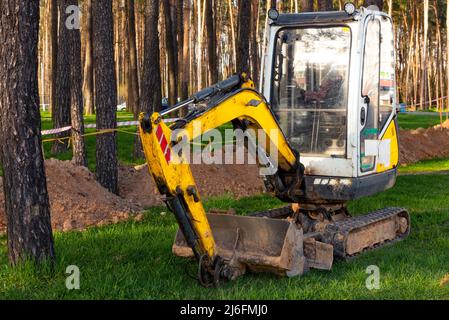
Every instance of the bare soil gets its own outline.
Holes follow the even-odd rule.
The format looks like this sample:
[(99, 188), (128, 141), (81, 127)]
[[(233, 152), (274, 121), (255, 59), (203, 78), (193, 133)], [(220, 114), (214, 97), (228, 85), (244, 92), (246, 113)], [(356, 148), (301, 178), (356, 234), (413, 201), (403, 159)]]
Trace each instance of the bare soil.
[[(128, 219), (134, 213), (140, 211), (140, 207), (128, 200), (117, 196), (109, 192), (96, 182), (94, 174), (90, 172), (87, 168), (78, 167), (67, 161), (62, 161), (51, 159), (45, 162), (47, 181), (47, 186), (49, 194), (51, 209), (52, 226), (54, 230), (64, 231), (73, 230), (80, 230), (91, 226), (114, 223)], [(0, 192), (0, 232), (5, 230), (4, 197), (3, 192)], [(0, 188), (3, 188), (2, 181), (0, 178)]]
[[(205, 198), (213, 196), (228, 194), (237, 198), (259, 194), (264, 191), (263, 181), (259, 176), (258, 167), (255, 165), (191, 165), (192, 171), (198, 187), (201, 196)], [(121, 167), (119, 170), (119, 194), (123, 197), (144, 208), (156, 205), (162, 205), (163, 203), (146, 166), (137, 168), (129, 167)]]
[(411, 164), (423, 160), (435, 158), (445, 157), (449, 156), (449, 120), (444, 122), (442, 127), (439, 125), (427, 129), (419, 128), (415, 130), (401, 130), (399, 134), (400, 164)]
[[(139, 213), (148, 207), (163, 204), (146, 166), (138, 168), (128, 167), (119, 167), (119, 189), (120, 197), (109, 192), (96, 182), (94, 174), (85, 168), (75, 166), (69, 161), (61, 161), (54, 159), (46, 160), (47, 184), (51, 207), (52, 229), (58, 231), (81, 230), (93, 226), (115, 223), (130, 219), (141, 220)], [(206, 166), (192, 165), (192, 170), (197, 182), (200, 194), (204, 198), (226, 194), (238, 197), (250, 196), (263, 192), (263, 180), (259, 178), (257, 165), (210, 165)], [(4, 233), (6, 229), (6, 222), (4, 208), (4, 194), (0, 192), (0, 233)], [(0, 191), (4, 187), (0, 177)]]
[[(147, 207), (158, 205), (164, 205), (146, 166), (137, 167), (119, 167), (119, 196), (110, 193), (97, 183), (93, 174), (88, 169), (74, 166), (71, 162), (52, 159), (46, 161), (47, 184), (51, 206), (52, 222), (53, 229), (59, 231), (82, 230), (88, 227), (114, 223), (130, 219), (140, 220), (142, 217), (139, 213)], [(258, 173), (257, 165), (192, 165), (192, 171), (197, 183), (200, 193), (203, 198), (228, 194), (238, 198), (263, 193), (263, 182)], [(443, 130), (438, 126), (427, 129), (419, 129), (400, 132), (400, 164), (409, 164), (426, 159), (449, 156), (449, 120), (443, 124)], [(0, 233), (5, 232), (6, 228), (3, 192), (0, 192)], [(0, 179), (0, 191), (3, 187), (1, 177)]]

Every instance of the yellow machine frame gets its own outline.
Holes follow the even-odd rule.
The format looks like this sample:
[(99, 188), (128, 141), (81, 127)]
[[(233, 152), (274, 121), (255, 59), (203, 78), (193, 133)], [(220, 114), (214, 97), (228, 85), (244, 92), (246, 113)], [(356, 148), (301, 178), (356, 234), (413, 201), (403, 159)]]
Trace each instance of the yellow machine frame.
[[(250, 79), (243, 83), (241, 91), (227, 99), (186, 125), (182, 133), (173, 138), (173, 130), (165, 123), (159, 113), (155, 113), (151, 116), (149, 130), (145, 130), (145, 126), (140, 125), (140, 134), (145, 155), (149, 166), (149, 170), (157, 184), (160, 191), (168, 197), (181, 196), (186, 205), (189, 217), (192, 222), (195, 232), (198, 236), (198, 241), (196, 249), (200, 255), (205, 254), (212, 260), (215, 256), (215, 245), (211, 230), (190, 166), (184, 158), (172, 153), (173, 141), (177, 142), (182, 135), (190, 142), (201, 134), (237, 119), (249, 120), (254, 127), (265, 131), (267, 139), (271, 138), (272, 130), (278, 130), (277, 139), (271, 139), (279, 153), (279, 166), (285, 170), (292, 171), (297, 165), (297, 158), (287, 142), (263, 97), (253, 90), (254, 85)], [(144, 120), (145, 115), (143, 112), (140, 116), (140, 123)], [(201, 130), (194, 130), (199, 126)], [(200, 123), (200, 126), (196, 125), (195, 122)]]

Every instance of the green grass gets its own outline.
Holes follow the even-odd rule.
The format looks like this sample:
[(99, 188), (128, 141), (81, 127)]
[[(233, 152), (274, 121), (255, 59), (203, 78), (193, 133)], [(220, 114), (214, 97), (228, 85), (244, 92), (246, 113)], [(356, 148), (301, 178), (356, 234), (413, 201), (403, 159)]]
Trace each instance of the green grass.
[[(133, 153), (134, 135), (119, 132), (117, 133), (118, 141), (118, 158), (120, 163), (133, 165), (140, 164), (144, 162), (142, 159), (134, 159), (132, 155)], [(400, 128), (405, 129), (415, 129), (421, 127), (425, 128), (435, 125), (439, 123), (439, 117), (422, 115), (422, 116), (410, 114), (400, 114), (398, 119)], [(89, 170), (95, 171), (95, 150), (96, 136), (87, 136), (85, 139), (86, 143)], [(44, 142), (44, 152), (46, 158), (57, 158), (61, 160), (70, 160), (72, 157), (72, 151), (70, 150), (61, 154), (52, 154), (51, 151), (52, 142)], [(50, 112), (41, 112), (42, 124), (42, 130), (45, 130), (53, 128)], [(118, 121), (129, 121), (133, 120), (132, 114), (128, 112), (118, 112), (117, 117)], [(84, 120), (86, 124), (95, 123), (95, 115), (91, 116), (85, 116)], [(228, 124), (218, 128), (224, 138), (224, 130), (232, 128), (232, 125)], [(136, 127), (122, 127), (121, 129), (130, 133), (136, 133)], [(95, 130), (87, 128), (86, 133), (94, 132)], [(216, 143), (212, 142), (216, 150), (218, 147)], [(44, 139), (52, 138), (52, 136), (46, 136)], [(226, 143), (223, 138), (222, 143)], [(203, 145), (207, 144), (203, 141)]]
[[(418, 110), (415, 112), (432, 112), (439, 113), (440, 111), (440, 109), (435, 105), (431, 106), (428, 110)], [(441, 112), (445, 113), (449, 111), (448, 109), (443, 109), (443, 111)]]
[[(399, 127), (402, 129), (406, 129), (427, 128), (439, 124), (439, 117), (425, 115), (403, 114), (399, 114), (398, 119)], [(117, 133), (118, 141), (118, 158), (120, 163), (133, 165), (140, 164), (144, 162), (142, 159), (135, 159), (132, 157), (133, 151), (134, 135), (119, 132)], [(95, 171), (95, 150), (96, 136), (87, 136), (85, 139), (87, 148), (88, 166), (91, 171)], [(44, 142), (44, 150), (46, 158), (57, 158), (61, 160), (70, 160), (72, 157), (71, 149), (65, 153), (56, 155), (51, 153), (52, 142)], [(48, 112), (41, 112), (42, 120), (42, 129), (45, 130), (53, 128), (53, 125), (51, 119), (51, 114)], [(128, 121), (133, 120), (132, 114), (127, 112), (118, 112), (117, 117), (118, 121)], [(86, 124), (91, 123), (95, 123), (95, 116), (85, 116), (84, 120)], [(123, 127), (122, 130), (131, 133), (136, 133), (136, 127)], [(222, 135), (224, 137), (224, 130), (232, 128), (230, 123), (219, 128)], [(216, 150), (219, 147), (216, 142), (212, 142)], [(88, 129), (86, 133), (94, 132), (96, 130)], [(222, 142), (223, 143), (227, 143), (224, 138)], [(203, 141), (203, 146), (208, 143)], [(43, 138), (51, 138), (51, 136), (47, 136)]]
[[(130, 165), (137, 165), (145, 163), (144, 159), (133, 159), (133, 153), (135, 134), (137, 129), (136, 126), (130, 126), (128, 127), (120, 127), (119, 129), (126, 132), (117, 132), (118, 146), (117, 150), (118, 154), (118, 159), (121, 164)], [(91, 171), (95, 171), (96, 165), (96, 158), (95, 154), (96, 142), (96, 136), (86, 136), (85, 138), (88, 166)], [(54, 158), (62, 160), (72, 160), (72, 152), (71, 148), (66, 152), (59, 154), (55, 154), (51, 152), (53, 142), (43, 142), (45, 159)], [(47, 130), (53, 128), (53, 125), (50, 112), (41, 112), (42, 126), (42, 130)], [(225, 140), (225, 129), (232, 129), (232, 124), (227, 124), (218, 128), (223, 138), (219, 146), (212, 138), (212, 144), (215, 150), (221, 147), (222, 144), (227, 143)], [(117, 121), (133, 121), (133, 115), (128, 112), (117, 112)], [(95, 115), (91, 116), (84, 116), (85, 124), (96, 123)], [(95, 129), (86, 129), (86, 133), (90, 133), (95, 132)], [(46, 136), (42, 139), (50, 139), (55, 136)], [(208, 144), (205, 140), (202, 143), (203, 147)]]
[[(135, 136), (133, 134), (137, 130), (135, 126), (128, 127), (121, 127), (119, 129), (130, 133), (117, 132), (118, 146), (118, 150), (117, 148), (119, 162), (123, 164), (130, 164), (132, 165), (145, 163), (143, 159), (133, 159), (133, 149)], [(96, 165), (95, 149), (96, 147), (96, 136), (86, 136), (85, 138), (88, 166), (91, 171), (95, 171)], [(56, 158), (62, 160), (70, 160), (72, 157), (72, 151), (70, 148), (67, 152), (60, 154), (52, 154), (51, 149), (53, 142), (44, 142), (44, 150), (45, 158)], [(51, 118), (51, 114), (48, 112), (41, 112), (42, 126), (43, 131), (53, 128), (53, 124)], [(128, 112), (117, 112), (117, 121), (133, 121), (133, 115)], [(94, 114), (93, 116), (84, 116), (85, 124), (95, 123), (96, 119)], [(86, 129), (86, 133), (90, 133), (95, 132), (95, 129)], [(46, 136), (42, 139), (48, 139), (54, 136)]]
[[(117, 149), (118, 159), (120, 163), (132, 165), (145, 163), (143, 159), (134, 159), (132, 155), (133, 155), (134, 140), (135, 139), (136, 127), (121, 127), (120, 129), (124, 131), (130, 133), (117, 132), (117, 143), (119, 147)], [(96, 136), (86, 136), (85, 138), (88, 166), (91, 171), (95, 171), (96, 165), (96, 155), (95, 151), (96, 145)], [(70, 149), (66, 152), (59, 154), (54, 154), (51, 152), (52, 142), (44, 142), (44, 153), (46, 159), (51, 158), (56, 158), (62, 160), (72, 160), (72, 150)], [(94, 132), (96, 129), (87, 129), (86, 133)]]
[[(420, 128), (428, 128), (440, 124), (440, 119), (438, 116), (430, 115), (401, 114), (398, 114), (398, 124), (400, 129), (406, 130), (410, 130)], [(443, 121), (445, 120), (445, 116), (443, 116)]]
[[(173, 256), (171, 252), (172, 241), (177, 228), (175, 220), (171, 214), (161, 214), (166, 208), (154, 208), (146, 212), (144, 222), (129, 222), (98, 228), (93, 228), (83, 232), (55, 233), (57, 260), (54, 272), (47, 268), (37, 269), (30, 265), (15, 269), (7, 265), (6, 238), (0, 238), (0, 298), (13, 299), (256, 299), (449, 299), (449, 285), (440, 286), (439, 282), (449, 271), (449, 176), (444, 175), (399, 177), (395, 188), (375, 196), (352, 202), (350, 206), (351, 212), (362, 213), (388, 206), (403, 206), (410, 210), (412, 221), (412, 233), (406, 240), (377, 250), (365, 253), (350, 262), (335, 262), (332, 272), (313, 270), (301, 277), (291, 278), (282, 278), (269, 274), (248, 274), (217, 289), (203, 289), (192, 277), (196, 270), (196, 262)], [(216, 198), (206, 202), (206, 208), (234, 208), (241, 214), (282, 205), (279, 201), (264, 195), (238, 201), (228, 197)], [(65, 288), (66, 270), (67, 265), (77, 265), (81, 272), (81, 290), (70, 291)], [(366, 268), (371, 265), (377, 265), (380, 269), (380, 289), (371, 291), (365, 288)]]
[(449, 158), (439, 158), (435, 159), (424, 160), (413, 164), (407, 165), (403, 165), (399, 167), (399, 172), (402, 174), (410, 174), (424, 172), (432, 172), (445, 171), (449, 171)]
[[(399, 114), (398, 119), (399, 127), (402, 129), (406, 129), (427, 128), (439, 124), (439, 117), (425, 115), (403, 114)], [(134, 136), (129, 134), (118, 132), (118, 158), (121, 163), (128, 164), (141, 164), (143, 163), (142, 159), (133, 159), (132, 155), (134, 139)], [(95, 136), (88, 136), (86, 139), (87, 152), (89, 168), (93, 171), (95, 170)], [(51, 148), (52, 142), (44, 142), (45, 157), (50, 158), (55, 157), (62, 160), (70, 160), (72, 156), (71, 150), (65, 153), (56, 155), (51, 153)], [(45, 130), (53, 128), (53, 125), (51, 119), (51, 114), (48, 112), (42, 112), (42, 129)], [(133, 120), (132, 114), (127, 112), (118, 112), (117, 117), (118, 121), (129, 121)], [(95, 116), (85, 116), (85, 124), (95, 123)], [(218, 128), (224, 138), (224, 129), (232, 129), (232, 125), (228, 124)], [(131, 133), (135, 133), (136, 127), (123, 127), (121, 129)], [(94, 132), (94, 129), (88, 129), (85, 133)], [(218, 147), (216, 143), (212, 142), (214, 149)], [(226, 143), (223, 138), (222, 143)], [(203, 145), (208, 144), (203, 141)], [(52, 138), (47, 136), (44, 138)]]
[[(41, 111), (41, 120), (42, 124), (41, 126), (42, 130), (45, 130), (53, 128), (53, 124), (51, 116), (51, 113), (47, 111)], [(117, 121), (131, 121), (133, 120), (133, 116), (131, 112), (125, 112), (119, 111), (121, 112), (117, 112)], [(94, 115), (84, 115), (84, 123), (87, 124), (91, 124), (96, 122), (96, 116)]]
[[(423, 176), (400, 176), (395, 187), (387, 192), (350, 203), (351, 212), (362, 213), (388, 206), (402, 206), (408, 208), (412, 217), (412, 233), (405, 241), (361, 255), (349, 263), (335, 262), (332, 272), (313, 270), (304, 276), (290, 279), (277, 277), (270, 274), (249, 274), (216, 290), (204, 289), (192, 278), (196, 271), (196, 262), (174, 257), (171, 253), (172, 240), (177, 228), (176, 222), (171, 214), (161, 214), (166, 208), (153, 208), (145, 213), (144, 222), (128, 222), (110, 226), (89, 229), (83, 232), (55, 233), (57, 260), (54, 270), (27, 265), (14, 269), (7, 264), (6, 237), (0, 237), (0, 299), (238, 299), (449, 299), (449, 285), (440, 286), (439, 282), (449, 270), (449, 175), (428, 175)], [(283, 205), (277, 200), (264, 195), (240, 200), (224, 197), (210, 199), (205, 204), (207, 208), (233, 209), (242, 214)], [(421, 171), (437, 171), (449, 169), (449, 159), (434, 159), (399, 168), (401, 173), (411, 173)], [(399, 123), (402, 128), (409, 129), (434, 125), (439, 122), (439, 118), (430, 116), (399, 115)], [(134, 136), (118, 132), (119, 162), (132, 164), (142, 163), (131, 158)], [(81, 272), (81, 290), (71, 292), (65, 288), (66, 267), (70, 265), (77, 265)], [(366, 268), (373, 264), (380, 267), (381, 289), (371, 291), (365, 288)], [(86, 137), (89, 169), (95, 170), (95, 137)], [(42, 129), (52, 128), (51, 118), (48, 113), (42, 113)], [(132, 120), (132, 114), (118, 113), (119, 121)], [(50, 143), (45, 143), (45, 157), (52, 157)], [(95, 116), (88, 116), (85, 123), (95, 123)], [(57, 158), (71, 159), (70, 151)], [(123, 128), (133, 133), (136, 127)]]

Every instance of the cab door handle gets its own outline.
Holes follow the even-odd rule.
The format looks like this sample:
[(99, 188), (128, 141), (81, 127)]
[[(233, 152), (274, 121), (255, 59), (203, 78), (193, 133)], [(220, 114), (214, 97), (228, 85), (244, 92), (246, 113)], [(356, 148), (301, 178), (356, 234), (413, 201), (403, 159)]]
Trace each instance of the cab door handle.
[(360, 111), (360, 122), (362, 130), (365, 126), (367, 121), (367, 109), (369, 108), (370, 98), (366, 95), (367, 96), (363, 96), (363, 104)]
[(366, 121), (366, 106), (362, 106), (361, 108), (360, 115), (360, 120), (361, 128), (363, 129), (365, 127)]

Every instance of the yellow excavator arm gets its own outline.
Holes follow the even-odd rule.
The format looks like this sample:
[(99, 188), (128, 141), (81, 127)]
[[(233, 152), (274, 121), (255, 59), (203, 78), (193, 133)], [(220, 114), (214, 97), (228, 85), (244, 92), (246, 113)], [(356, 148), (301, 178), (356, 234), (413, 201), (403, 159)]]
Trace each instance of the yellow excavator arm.
[[(400, 240), (408, 234), (410, 225), (408, 213), (403, 208), (387, 208), (366, 215), (353, 218), (348, 214), (344, 203), (326, 203), (326, 195), (320, 194), (320, 202), (303, 203), (299, 206), (281, 208), (246, 216), (215, 214), (206, 214), (184, 147), (190, 148), (189, 142), (211, 130), (230, 122), (240, 130), (258, 129), (258, 140), (262, 136), (268, 144), (259, 141), (246, 134), (248, 146), (252, 144), (253, 148), (264, 159), (258, 163), (271, 169), (264, 178), (267, 189), (283, 201), (293, 203), (306, 194), (308, 185), (304, 183), (304, 169), (299, 160), (299, 154), (290, 146), (264, 97), (255, 90), (252, 82), (243, 75), (230, 78), (201, 91), (186, 101), (160, 113), (140, 114), (140, 135), (149, 170), (166, 204), (176, 217), (180, 230), (176, 236), (173, 251), (176, 255), (186, 257), (195, 256), (199, 263), (198, 279), (204, 286), (217, 285), (221, 279), (234, 279), (248, 270), (269, 272), (289, 276), (301, 275), (310, 268), (331, 269), (334, 257), (348, 257), (380, 244)], [(193, 109), (184, 117), (169, 125), (164, 122), (164, 115), (191, 105)]]
[(168, 206), (175, 214), (184, 237), (198, 259), (206, 255), (209, 262), (216, 259), (216, 248), (214, 239), (199, 192), (188, 161), (183, 155), (175, 154), (172, 148), (183, 138), (183, 142), (190, 141), (211, 130), (233, 121), (245, 121), (248, 128), (261, 129), (265, 132), (267, 138), (278, 151), (278, 166), (285, 171), (295, 171), (298, 166), (298, 158), (290, 147), (264, 98), (254, 90), (253, 82), (243, 76), (235, 76), (205, 90), (190, 100), (191, 104), (206, 101), (210, 102), (193, 116), (182, 119), (172, 125), (168, 125), (164, 122), (161, 114), (156, 112), (150, 116), (142, 113), (140, 117), (140, 133), (144, 151), (151, 174), (161, 194), (165, 195), (165, 200)]
[[(253, 83), (245, 74), (233, 76), (195, 94), (189, 99), (158, 113), (140, 115), (140, 133), (149, 170), (168, 207), (174, 214), (180, 227), (172, 248), (174, 255), (185, 257), (195, 256), (199, 263), (198, 278), (203, 285), (217, 285), (220, 278), (233, 279), (247, 270), (269, 272), (289, 276), (301, 275), (311, 268), (330, 270), (334, 258), (347, 259), (360, 253), (404, 238), (410, 233), (410, 217), (406, 209), (391, 207), (352, 217), (347, 209), (348, 201), (375, 194), (393, 187), (396, 178), (397, 152), (397, 132), (394, 112), (385, 113), (395, 103), (394, 57), (388, 54), (391, 42), (380, 43), (378, 35), (367, 33), (367, 23), (373, 21), (382, 26), (382, 34), (391, 40), (393, 30), (390, 17), (376, 10), (361, 8), (353, 11), (288, 14), (272, 13), (267, 32), (269, 42), (267, 56), (271, 57), (264, 65), (264, 92), (272, 92), (273, 111), (262, 94), (256, 91)], [(214, 129), (230, 122), (243, 132), (249, 151), (256, 151), (256, 160), (265, 173), (264, 180), (266, 190), (289, 205), (243, 216), (206, 213), (190, 167), (190, 142)], [(374, 85), (371, 96), (365, 95), (364, 72), (372, 76), (372, 68), (357, 68), (372, 56), (363, 53), (366, 47), (365, 42), (370, 42), (384, 53), (372, 64), (385, 66), (367, 84), (385, 82), (385, 88)], [(180, 109), (188, 110), (186, 115), (170, 124), (164, 122), (165, 116)], [(313, 63), (316, 56), (325, 57), (321, 64)], [(350, 38), (353, 31), (362, 36)], [(384, 108), (381, 116), (376, 106)], [(363, 54), (354, 55), (353, 50)], [(321, 45), (324, 40), (326, 48)]]

